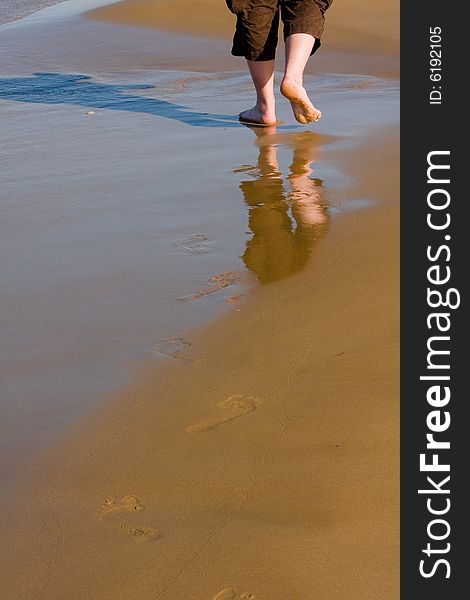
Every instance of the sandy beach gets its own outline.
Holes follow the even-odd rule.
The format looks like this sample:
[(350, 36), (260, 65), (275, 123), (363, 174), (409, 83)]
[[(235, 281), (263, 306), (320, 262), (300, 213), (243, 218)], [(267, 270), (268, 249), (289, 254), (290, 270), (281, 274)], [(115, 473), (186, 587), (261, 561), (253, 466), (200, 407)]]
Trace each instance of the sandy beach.
[(189, 12), (187, 1), (126, 0), (82, 14), (80, 2), (71, 0), (21, 21), (2, 26), (0, 85), (5, 176), (7, 228), (2, 234), (7, 290), (3, 307), (2, 434), (2, 592), (8, 600), (284, 600), (392, 600), (399, 596), (399, 446), (399, 267), (397, 2), (382, 2), (377, 10), (370, 1), (334, 3), (322, 50), (309, 67), (306, 81), (324, 115), (316, 126), (297, 126), (286, 103), (278, 105), (282, 127), (257, 132), (238, 125), (236, 115), (253, 97), (243, 63), (228, 54), (233, 19), (223, 2), (208, 1), (203, 35), (198, 11)]

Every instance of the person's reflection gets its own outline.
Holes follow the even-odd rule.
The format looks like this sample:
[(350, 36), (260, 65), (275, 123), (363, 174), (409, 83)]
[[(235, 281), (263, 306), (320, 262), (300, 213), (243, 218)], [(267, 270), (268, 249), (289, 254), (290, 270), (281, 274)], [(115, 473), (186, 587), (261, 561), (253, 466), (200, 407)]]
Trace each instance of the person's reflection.
[[(247, 243), (242, 259), (249, 270), (255, 273), (260, 282), (267, 283), (294, 274), (303, 268), (311, 255), (316, 242), (325, 231), (327, 226), (327, 212), (321, 198), (321, 181), (312, 178), (312, 166), (319, 143), (319, 136), (309, 131), (298, 134), (275, 134), (275, 128), (253, 128), (258, 137), (259, 155), (257, 167), (240, 167), (236, 172), (249, 174), (252, 179), (241, 182), (240, 187), (249, 211), (249, 227), (253, 235)], [(292, 161), (286, 181), (283, 181), (277, 158), (277, 149), (280, 145), (292, 148)]]

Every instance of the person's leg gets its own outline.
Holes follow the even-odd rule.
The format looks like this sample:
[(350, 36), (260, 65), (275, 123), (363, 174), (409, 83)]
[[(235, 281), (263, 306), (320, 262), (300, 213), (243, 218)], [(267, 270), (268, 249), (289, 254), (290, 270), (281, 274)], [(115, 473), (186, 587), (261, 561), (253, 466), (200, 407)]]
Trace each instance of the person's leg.
[(290, 100), (295, 117), (298, 122), (305, 124), (316, 121), (321, 117), (321, 113), (311, 102), (303, 85), (303, 76), (306, 65), (311, 54), (316, 39), (312, 35), (305, 33), (295, 33), (286, 37), (286, 58), (285, 73), (281, 85), (281, 93)]
[(236, 28), (232, 50), (232, 54), (236, 56), (244, 56), (247, 62), (256, 92), (256, 102), (255, 106), (240, 113), (240, 120), (254, 124), (269, 125), (276, 123), (274, 88), (274, 62), (278, 40), (279, 18), (279, 0), (238, 0), (234, 2), (230, 0), (228, 4), (234, 7), (237, 15)]
[(324, 14), (331, 4), (332, 0), (282, 0), (281, 9), (281, 15), (284, 26), (284, 37), (286, 44), (286, 70), (281, 86), (281, 93), (290, 100), (296, 119), (303, 124), (313, 122), (319, 119), (321, 115), (320, 111), (313, 106), (303, 86), (303, 75), (309, 56), (315, 53), (320, 45), (320, 41), (324, 28)]
[(251, 60), (247, 60), (248, 65), (256, 92), (256, 102), (255, 106), (240, 113), (240, 120), (250, 122), (265, 124), (272, 124), (276, 123), (274, 87), (274, 60), (259, 61)]

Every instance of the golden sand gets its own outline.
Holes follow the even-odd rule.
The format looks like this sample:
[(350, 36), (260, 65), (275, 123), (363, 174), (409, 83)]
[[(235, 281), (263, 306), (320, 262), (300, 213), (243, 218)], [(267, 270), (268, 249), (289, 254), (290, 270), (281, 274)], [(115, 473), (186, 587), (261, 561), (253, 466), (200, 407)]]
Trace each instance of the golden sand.
[[(2, 577), (10, 598), (49, 598), (209, 600), (216, 598), (255, 598), (259, 600), (395, 599), (398, 595), (398, 258), (397, 155), (393, 132), (384, 132), (385, 143), (368, 144), (368, 152), (350, 153), (338, 158), (368, 177), (354, 185), (354, 194), (379, 198), (382, 206), (336, 220), (317, 248), (316, 258), (300, 274), (258, 288), (247, 302), (239, 303), (229, 316), (190, 338), (172, 365), (163, 370), (150, 368), (70, 441), (52, 452), (25, 504), (20, 522), (13, 522), (2, 549)], [(7, 584), (19, 568), (23, 572), (14, 587)]]

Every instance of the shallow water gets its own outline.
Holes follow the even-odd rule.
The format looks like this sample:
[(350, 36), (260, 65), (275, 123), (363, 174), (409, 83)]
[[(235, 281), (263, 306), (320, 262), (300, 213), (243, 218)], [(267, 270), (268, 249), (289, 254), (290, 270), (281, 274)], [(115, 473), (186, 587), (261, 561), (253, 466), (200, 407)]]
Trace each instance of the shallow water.
[[(319, 106), (326, 114), (313, 132), (294, 124), (287, 105), (281, 106), (279, 117), (288, 123), (276, 131), (255, 132), (239, 125), (234, 115), (253, 99), (247, 74), (231, 70), (221, 41), (196, 41), (171, 34), (97, 23), (72, 15), (73, 1), (46, 11), (57, 19), (32, 18), (2, 27), (0, 85), (2, 190), (5, 196), (0, 210), (2, 267), (2, 392), (0, 404), (4, 493), (22, 476), (18, 467), (54, 441), (98, 404), (104, 393), (124, 384), (141, 358), (174, 357), (185, 331), (238, 306), (238, 296), (257, 282), (268, 283), (302, 270), (328, 229), (328, 222), (346, 210), (348, 179), (328, 158), (334, 151), (353, 143), (357, 135), (397, 119), (397, 92), (395, 83), (364, 76), (324, 75), (306, 82), (316, 87)], [(358, 207), (368, 199), (351, 199), (351, 206)]]

